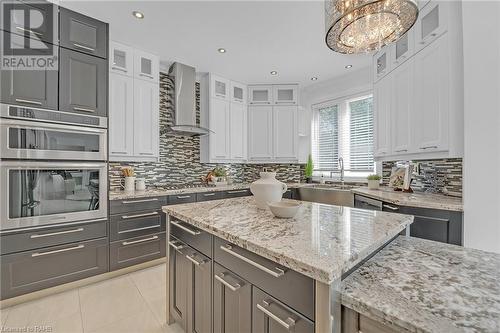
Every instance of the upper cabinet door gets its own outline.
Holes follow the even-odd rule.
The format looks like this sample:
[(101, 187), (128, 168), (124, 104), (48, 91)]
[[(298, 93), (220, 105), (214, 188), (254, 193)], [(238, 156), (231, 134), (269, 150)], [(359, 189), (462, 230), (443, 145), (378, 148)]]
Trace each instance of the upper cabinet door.
[(216, 98), (211, 100), (210, 117), (210, 121), (209, 121), (211, 133), (210, 134), (210, 158), (214, 160), (229, 159), (229, 102)]
[(403, 63), (411, 57), (414, 53), (414, 29), (411, 29), (406, 33), (392, 45), (392, 50), (390, 55), (392, 61), (393, 67), (396, 67)]
[(411, 132), (412, 134), (411, 118), (414, 111), (414, 59), (412, 58), (400, 66), (391, 73), (392, 83), (392, 103), (391, 112), (392, 127), (392, 152), (394, 155), (405, 154), (411, 152), (413, 152), (411, 142)]
[(229, 140), (230, 150), (230, 158), (233, 160), (242, 160), (246, 159), (247, 137), (247, 106), (241, 103), (233, 102), (230, 106), (230, 112), (229, 116), (230, 122), (229, 128), (230, 134)]
[(110, 41), (110, 71), (113, 72), (129, 76), (133, 75), (134, 62), (133, 64), (134, 51), (133, 48), (123, 44), (114, 41)]
[(271, 85), (260, 85), (256, 86), (251, 86), (248, 88), (249, 100), (249, 104), (256, 105), (271, 105), (273, 100), (273, 89)]
[[(56, 65), (54, 69), (36, 70), (1, 69), (1, 81), (0, 100), (4, 103), (35, 107), (53, 109), (58, 109), (58, 69)], [(58, 48), (55, 47), (51, 50), (42, 47), (43, 42), (38, 42), (41, 48), (37, 50), (31, 50), (33, 56), (58, 56)], [(33, 42), (33, 40), (29, 40), (19, 35), (5, 33), (4, 36), (10, 38), (12, 43), (23, 45), (27, 41)], [(14, 55), (14, 50), (5, 48), (3, 51), (5, 55)]]
[(134, 70), (136, 78), (153, 82), (159, 82), (159, 58), (155, 55), (138, 50), (135, 50), (134, 55)]
[(389, 73), (391, 69), (390, 54), (391, 47), (385, 47), (376, 53), (373, 58), (374, 81), (377, 81), (388, 73)]
[(246, 85), (235, 82), (231, 82), (231, 102), (233, 103), (246, 104), (247, 102), (247, 90)]
[(255, 161), (271, 161), (273, 157), (273, 106), (250, 106), (248, 109), (248, 159)]
[(414, 134), (416, 149), (420, 152), (443, 151), (448, 149), (449, 100), (450, 70), (449, 59), (448, 36), (444, 35), (435, 42), (425, 48), (415, 56), (415, 101), (416, 105), (413, 120), (413, 127), (420, 129)]
[(273, 109), (273, 123), (274, 131), (273, 129), (274, 141), (274, 159), (282, 161), (294, 161), (298, 159), (298, 127), (297, 122), (298, 118), (297, 111), (297, 106), (275, 106)]
[(298, 85), (273, 85), (273, 93), (274, 103), (272, 104), (279, 105), (297, 105)]
[(108, 73), (106, 60), (70, 50), (62, 48), (60, 49), (59, 94), (59, 109), (63, 111), (88, 114), (98, 116), (107, 116), (107, 83)]
[(58, 44), (58, 7), (49, 2), (41, 1), (29, 1), (29, 3), (25, 3), (21, 1), (2, 1), (0, 11), (2, 15), (2, 20), (7, 19), (2, 25), (2, 29), (25, 37), (54, 44)]
[(109, 83), (109, 96), (110, 100), (109, 121), (109, 148), (110, 160), (113, 160), (113, 157), (118, 156), (118, 157), (129, 156), (133, 155), (134, 121), (134, 108), (133, 103), (134, 99), (133, 78), (115, 73), (111, 73)]
[(391, 132), (390, 132), (391, 100), (391, 78), (389, 77), (379, 81), (374, 84), (374, 156), (382, 158), (390, 154), (390, 138)]
[(75, 12), (69, 10), (62, 7), (60, 9), (60, 45), (64, 47), (107, 59), (107, 53), (108, 47), (107, 43), (108, 33), (108, 25), (105, 23)]
[(415, 27), (415, 38), (417, 51), (423, 48), (441, 35), (447, 31), (450, 1), (431, 1), (420, 11)]
[(212, 97), (221, 99), (229, 101), (230, 89), (230, 81), (221, 77), (216, 76), (211, 74), (210, 77), (210, 85), (211, 95)]
[(134, 134), (134, 155), (146, 159), (156, 159), (159, 155), (159, 92), (158, 83), (143, 81), (145, 80), (134, 80)]

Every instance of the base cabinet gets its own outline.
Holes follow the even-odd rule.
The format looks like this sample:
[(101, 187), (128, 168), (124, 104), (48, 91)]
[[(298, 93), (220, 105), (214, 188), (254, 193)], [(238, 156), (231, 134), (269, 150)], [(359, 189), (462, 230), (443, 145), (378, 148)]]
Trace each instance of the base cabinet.
[(186, 256), (187, 252), (187, 246), (178, 240), (171, 240), (169, 243), (170, 248), (169, 263), (169, 311), (172, 320), (179, 324), (184, 331), (186, 331), (187, 323), (187, 284), (188, 282), (187, 277), (190, 264)]
[(346, 307), (342, 307), (342, 314), (341, 333), (357, 333), (361, 332), (366, 333), (396, 333), (406, 331), (401, 328), (381, 323), (363, 315), (351, 309)]

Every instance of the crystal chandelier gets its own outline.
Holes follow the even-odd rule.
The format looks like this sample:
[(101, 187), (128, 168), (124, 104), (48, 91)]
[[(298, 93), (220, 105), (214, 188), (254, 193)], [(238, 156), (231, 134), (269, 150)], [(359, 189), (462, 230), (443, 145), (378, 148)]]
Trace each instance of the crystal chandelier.
[(325, 0), (326, 43), (330, 49), (341, 53), (348, 54), (361, 53), (376, 50), (396, 40), (403, 35), (412, 27), (416, 20), (418, 15), (418, 7), (415, 0)]

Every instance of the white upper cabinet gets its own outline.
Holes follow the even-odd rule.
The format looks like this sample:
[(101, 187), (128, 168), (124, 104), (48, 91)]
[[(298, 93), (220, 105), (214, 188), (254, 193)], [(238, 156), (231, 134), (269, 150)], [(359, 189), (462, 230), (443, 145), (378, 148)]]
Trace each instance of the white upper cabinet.
[(271, 105), (273, 101), (273, 86), (269, 85), (257, 85), (253, 86), (250, 86), (248, 89), (249, 100), (249, 104), (254, 105)]
[(450, 9), (450, 1), (430, 1), (421, 9), (416, 23), (415, 24), (415, 31), (416, 51), (420, 50), (446, 32), (448, 28), (448, 24)]
[(134, 85), (134, 155), (148, 159), (157, 159), (159, 155), (159, 84), (154, 82), (150, 82), (142, 80), (135, 80)]
[(129, 76), (133, 76), (134, 56), (134, 49), (131, 47), (114, 41), (110, 41), (110, 72), (118, 73)]
[(374, 86), (374, 156), (382, 158), (389, 155), (391, 147), (390, 146), (390, 140), (391, 130), (390, 126), (391, 110), (391, 82), (389, 77), (375, 83)]
[(111, 161), (115, 158), (133, 156), (134, 107), (133, 103), (134, 99), (134, 92), (133, 77), (117, 74), (112, 72), (109, 76), (109, 104), (110, 109), (109, 116), (109, 157)]
[(159, 58), (155, 55), (136, 49), (134, 52), (134, 72), (136, 78), (148, 81), (155, 82), (159, 82)]
[(272, 161), (273, 157), (273, 106), (249, 106), (248, 111), (248, 160), (253, 161)]
[(230, 114), (229, 118), (230, 122), (229, 127), (229, 135), (230, 157), (231, 160), (245, 160), (247, 156), (247, 106), (239, 102), (232, 102), (230, 105)]
[(392, 49), (390, 53), (392, 65), (394, 68), (398, 66), (407, 60), (413, 55), (414, 51), (414, 31), (415, 30), (411, 29), (406, 33), (391, 46)]
[(298, 123), (297, 125), (298, 117), (298, 108), (295, 106), (275, 106), (273, 109), (273, 123), (274, 159), (278, 161), (296, 161), (298, 158)]
[(405, 154), (413, 152), (411, 137), (412, 129), (411, 122), (411, 118), (415, 110), (414, 105), (414, 60), (412, 58), (400, 66), (391, 73), (392, 89), (391, 118), (392, 122), (391, 126), (392, 132), (392, 153), (395, 155)]
[(215, 98), (211, 100), (210, 116), (210, 130), (212, 131), (210, 134), (210, 156), (211, 160), (225, 160), (229, 158), (230, 151), (229, 150), (230, 141), (229, 134), (229, 117), (230, 103), (221, 99)]
[(247, 102), (247, 89), (246, 85), (235, 82), (231, 82), (231, 102), (234, 103), (246, 104)]
[(420, 51), (415, 57), (415, 110), (413, 113), (413, 121), (415, 130), (414, 137), (416, 148), (419, 152), (442, 151), (448, 149), (449, 103), (450, 70), (449, 63), (448, 35), (443, 35), (439, 40)]
[(230, 91), (230, 81), (226, 79), (211, 74), (210, 77), (210, 84), (211, 96), (217, 98), (223, 99), (229, 101)]
[(273, 85), (273, 105), (297, 105), (298, 85)]
[(390, 56), (391, 47), (386, 47), (375, 53), (373, 59), (374, 81), (377, 81), (383, 77), (390, 72), (391, 68), (391, 63), (390, 59), (391, 55)]

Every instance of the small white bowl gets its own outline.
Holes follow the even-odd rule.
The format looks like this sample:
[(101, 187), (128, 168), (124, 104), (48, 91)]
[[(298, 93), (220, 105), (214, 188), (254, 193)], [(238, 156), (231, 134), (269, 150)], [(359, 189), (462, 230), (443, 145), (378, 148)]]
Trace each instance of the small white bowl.
[(277, 202), (269, 203), (268, 205), (271, 211), (276, 217), (283, 218), (291, 218), (295, 216), (301, 204), (297, 202), (283, 201), (279, 202)]

